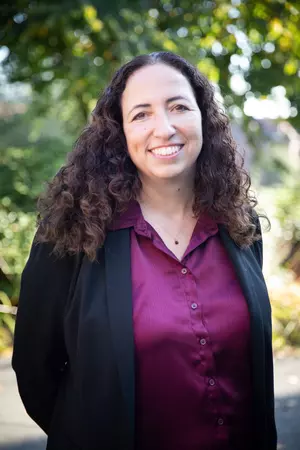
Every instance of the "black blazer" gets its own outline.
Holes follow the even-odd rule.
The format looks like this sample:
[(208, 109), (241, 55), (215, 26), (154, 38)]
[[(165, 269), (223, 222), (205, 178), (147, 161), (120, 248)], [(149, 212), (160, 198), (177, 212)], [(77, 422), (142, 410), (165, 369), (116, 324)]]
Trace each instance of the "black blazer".
[[(12, 364), (17, 376), (19, 391), (27, 412), (48, 435), (47, 450), (133, 450), (135, 430), (135, 380), (130, 255), (130, 229), (109, 232), (104, 245), (97, 253), (97, 262), (90, 262), (84, 255), (68, 256), (58, 260), (51, 254), (51, 244), (34, 244), (22, 276), (20, 298), (16, 323), (14, 349)], [(262, 263), (262, 242), (258, 241), (250, 247), (242, 250), (233, 242), (225, 228), (220, 226), (220, 236), (233, 263), (250, 311), (252, 358), (254, 424), (254, 450), (276, 450), (276, 430), (274, 418), (273, 368), (271, 334), (271, 310), (267, 291), (261, 269)]]

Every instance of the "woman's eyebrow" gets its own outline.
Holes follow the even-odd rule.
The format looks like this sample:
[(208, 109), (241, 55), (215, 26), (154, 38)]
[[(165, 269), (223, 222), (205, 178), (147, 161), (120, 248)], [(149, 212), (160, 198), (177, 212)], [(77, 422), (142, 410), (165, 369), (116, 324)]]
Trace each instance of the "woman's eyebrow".
[(150, 107), (151, 105), (146, 103), (144, 104), (139, 104), (135, 105), (130, 111), (129, 110), (128, 117), (132, 111), (138, 108), (142, 108), (143, 106), (143, 108)]
[(180, 100), (184, 100), (188, 101), (188, 98), (187, 98), (183, 96), (175, 96), (173, 97), (172, 97), (168, 99), (167, 99), (166, 103), (170, 103), (174, 101)]
[[(166, 102), (167, 104), (178, 100), (184, 100), (188, 101), (188, 99), (186, 97), (182, 96), (175, 96), (167, 99)], [(129, 110), (128, 117), (130, 113), (131, 114), (132, 111), (138, 108), (147, 108), (151, 106), (151, 104), (147, 103), (142, 103), (144, 104), (139, 104), (135, 105), (130, 111)]]

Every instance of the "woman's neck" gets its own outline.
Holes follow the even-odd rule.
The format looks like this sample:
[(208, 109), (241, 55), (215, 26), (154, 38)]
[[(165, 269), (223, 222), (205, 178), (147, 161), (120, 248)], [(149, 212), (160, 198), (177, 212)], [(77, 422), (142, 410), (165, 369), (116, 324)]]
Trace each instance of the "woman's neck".
[(190, 182), (181, 183), (174, 180), (162, 180), (153, 182), (142, 180), (142, 189), (138, 200), (142, 209), (146, 209), (154, 212), (158, 215), (168, 216), (169, 218), (180, 219), (188, 215), (192, 215), (192, 209), (194, 198), (194, 191), (193, 184)]

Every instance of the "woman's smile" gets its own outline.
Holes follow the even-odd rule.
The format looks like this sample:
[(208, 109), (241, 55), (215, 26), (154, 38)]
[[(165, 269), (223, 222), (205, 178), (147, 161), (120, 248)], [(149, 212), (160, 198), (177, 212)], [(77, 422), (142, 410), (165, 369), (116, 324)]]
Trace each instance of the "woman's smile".
[(154, 156), (154, 157), (162, 159), (170, 159), (174, 158), (180, 153), (184, 146), (185, 145), (181, 144), (179, 145), (174, 145), (159, 147), (154, 148), (148, 151)]

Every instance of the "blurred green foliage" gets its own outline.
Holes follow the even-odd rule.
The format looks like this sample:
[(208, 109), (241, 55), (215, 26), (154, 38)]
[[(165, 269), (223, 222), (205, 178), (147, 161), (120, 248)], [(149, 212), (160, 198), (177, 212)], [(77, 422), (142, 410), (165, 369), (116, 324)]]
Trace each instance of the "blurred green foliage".
[[(94, 1), (74, 0), (35, 1), (17, 0), (0, 6), (0, 50), (3, 74), (11, 87), (24, 83), (30, 87), (30, 95), (15, 95), (11, 102), (25, 106), (26, 113), (11, 115), (2, 111), (0, 154), (0, 304), (17, 305), (20, 275), (25, 264), (35, 228), (36, 201), (44, 183), (54, 175), (63, 162), (75, 139), (84, 125), (100, 93), (117, 67), (138, 54), (164, 50), (176, 52), (187, 58), (220, 87), (228, 113), (238, 112), (242, 117), (244, 102), (251, 97), (266, 98), (273, 86), (282, 85), (286, 90), (286, 95), (295, 111), (300, 109), (300, 13), (296, 2), (276, 0), (206, 0), (199, 2), (188, 0), (173, 1), (127, 0)], [(295, 249), (296, 259), (299, 254), (299, 216), (295, 214), (298, 188), (294, 182), (283, 187), (279, 208), (283, 226), (294, 227), (291, 239), (285, 240)], [(0, 349), (9, 342), (13, 327), (12, 316), (0, 312)], [(245, 82), (244, 89), (237, 92), (235, 78), (239, 74)], [(285, 167), (276, 167), (275, 160), (264, 163), (285, 174)], [(290, 120), (296, 128), (300, 126), (299, 115), (293, 114)], [(250, 134), (249, 120), (244, 116), (244, 129)], [(291, 261), (287, 256), (285, 263), (292, 270)]]
[(300, 285), (296, 283), (292, 283), (282, 288), (270, 291), (270, 296), (272, 304), (273, 318), (273, 343), (275, 352), (279, 352), (288, 347), (300, 347)]
[[(280, 0), (208, 0), (197, 2), (193, 0), (167, 1), (134, 0), (106, 2), (94, 0), (89, 2), (64, 0), (57, 2), (16, 0), (11, 2), (4, 10), (0, 24), (2, 34), (1, 43), (10, 50), (3, 64), (10, 81), (29, 82), (34, 90), (47, 96), (51, 106), (54, 86), (61, 100), (73, 99), (77, 104), (74, 120), (84, 124), (93, 103), (111, 75), (117, 67), (137, 54), (160, 50), (169, 50), (179, 53), (195, 64), (213, 81), (219, 84), (224, 95), (226, 106), (243, 106), (245, 99), (251, 95), (261, 98), (268, 95), (272, 86), (281, 85), (285, 87), (289, 100), (299, 111), (300, 103), (300, 79), (297, 75), (300, 68), (300, 26), (299, 4)], [(246, 82), (245, 91), (237, 95), (230, 85), (234, 74), (241, 74)], [(299, 116), (293, 121), (299, 124)]]
[(291, 174), (284, 176), (284, 182), (276, 191), (276, 200), (277, 216), (281, 224), (283, 237), (282, 248), (285, 254), (281, 262), (282, 266), (292, 271), (300, 283), (300, 171), (296, 172), (292, 172), (293, 176)]
[[(37, 112), (32, 106), (25, 114), (8, 117), (0, 123), (1, 140), (0, 145), (0, 175), (1, 179), (0, 188), (0, 302), (6, 306), (13, 306), (17, 304), (19, 291), (20, 275), (24, 267), (35, 230), (36, 214), (36, 202), (45, 182), (51, 178), (63, 163), (67, 152), (72, 148), (72, 139), (61, 126), (58, 120), (50, 113), (43, 118), (37, 117)], [(11, 314), (0, 312), (0, 350), (11, 341), (13, 321)]]

